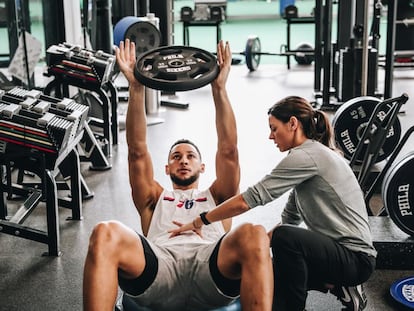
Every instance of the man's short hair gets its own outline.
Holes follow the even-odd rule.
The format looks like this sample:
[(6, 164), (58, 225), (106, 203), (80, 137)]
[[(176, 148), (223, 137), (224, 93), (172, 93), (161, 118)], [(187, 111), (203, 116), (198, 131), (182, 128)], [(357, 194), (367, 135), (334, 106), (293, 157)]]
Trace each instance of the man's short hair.
[(176, 145), (183, 144), (189, 144), (193, 146), (196, 150), (201, 160), (201, 153), (199, 149), (196, 144), (188, 139), (180, 139), (178, 140), (172, 144), (171, 148), (170, 146), (169, 155), (170, 155), (172, 150)]

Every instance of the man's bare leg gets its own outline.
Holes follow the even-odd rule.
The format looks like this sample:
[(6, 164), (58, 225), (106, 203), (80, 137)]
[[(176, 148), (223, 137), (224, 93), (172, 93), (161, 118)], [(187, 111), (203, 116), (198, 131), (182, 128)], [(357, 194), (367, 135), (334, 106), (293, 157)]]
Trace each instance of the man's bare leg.
[(245, 224), (229, 232), (221, 243), (218, 255), (218, 268), (223, 275), (228, 278), (241, 278), (241, 283), (240, 294), (243, 311), (269, 311), (272, 309), (273, 291), (273, 273), (272, 262), (270, 254), (270, 243), (264, 227), (259, 225)]
[(126, 275), (132, 278), (137, 277), (141, 274), (145, 267), (145, 258), (141, 241), (137, 233), (119, 222), (113, 221), (109, 222), (102, 222), (95, 227), (91, 235), (90, 240), (89, 247), (84, 267), (83, 286), (83, 305), (85, 311), (113, 311), (117, 296), (118, 282), (118, 269), (122, 270)]

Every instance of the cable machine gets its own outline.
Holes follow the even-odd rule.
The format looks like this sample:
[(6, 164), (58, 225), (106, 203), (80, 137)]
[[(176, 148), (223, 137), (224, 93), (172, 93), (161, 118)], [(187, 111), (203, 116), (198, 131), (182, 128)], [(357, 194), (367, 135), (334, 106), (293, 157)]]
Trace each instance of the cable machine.
[[(367, 95), (378, 96), (377, 87), (378, 49), (373, 44), (377, 44), (377, 32), (380, 15), (378, 10), (382, 7), (379, 0), (374, 0), (374, 7), (373, 26), (369, 34), (368, 25), (369, 0), (363, 1), (349, 1), (317, 0), (315, 10), (318, 33), (321, 42), (320, 53), (316, 50), (315, 67), (315, 95), (318, 108), (329, 110), (336, 110), (341, 103), (354, 97)], [(332, 44), (332, 26), (334, 5), (337, 5), (338, 26), (337, 33), (337, 41)]]

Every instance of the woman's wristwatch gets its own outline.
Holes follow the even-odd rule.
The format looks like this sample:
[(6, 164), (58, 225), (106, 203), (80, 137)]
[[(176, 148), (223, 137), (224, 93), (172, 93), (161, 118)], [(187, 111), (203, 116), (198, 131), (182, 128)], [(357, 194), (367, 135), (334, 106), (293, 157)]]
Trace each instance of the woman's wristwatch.
[(207, 212), (202, 212), (200, 215), (201, 221), (202, 221), (204, 225), (208, 225), (212, 223), (206, 218), (206, 216)]

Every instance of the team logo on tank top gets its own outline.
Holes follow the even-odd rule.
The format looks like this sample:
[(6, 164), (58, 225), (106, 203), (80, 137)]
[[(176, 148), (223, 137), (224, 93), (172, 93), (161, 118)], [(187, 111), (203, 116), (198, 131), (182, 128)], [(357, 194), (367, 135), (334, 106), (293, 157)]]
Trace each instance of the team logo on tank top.
[[(187, 209), (191, 209), (194, 205), (195, 202), (206, 202), (208, 198), (204, 197), (200, 197), (202, 198), (192, 199), (180, 199), (176, 206), (179, 208), (185, 207), (183, 208)], [(172, 197), (168, 197), (166, 196), (162, 199), (169, 201), (174, 201), (176, 200)]]

